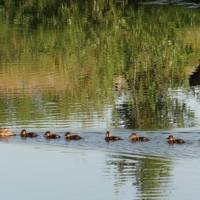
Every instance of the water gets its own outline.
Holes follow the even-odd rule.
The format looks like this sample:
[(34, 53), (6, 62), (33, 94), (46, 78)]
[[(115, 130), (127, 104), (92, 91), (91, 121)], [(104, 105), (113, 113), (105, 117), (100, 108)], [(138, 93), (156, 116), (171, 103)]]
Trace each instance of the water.
[[(70, 140), (66, 140), (64, 136), (66, 132), (62, 130), (55, 130), (51, 131), (52, 135), (54, 133), (58, 134), (62, 137), (58, 139), (47, 139), (43, 136), (45, 132), (41, 130), (37, 130), (38, 137), (34, 138), (21, 138), (19, 130), (14, 130), (12, 131), (18, 135), (8, 138), (1, 137), (2, 141), (7, 140), (10, 142), (15, 143), (35, 145), (40, 145), (60, 147), (75, 148), (84, 150), (105, 151), (130, 154), (133, 153), (140, 156), (143, 155), (148, 155), (161, 156), (173, 158), (200, 158), (199, 148), (200, 142), (198, 141), (200, 138), (200, 132), (198, 131), (185, 132), (157, 131), (144, 131), (136, 132), (138, 136), (148, 137), (151, 140), (148, 142), (133, 142), (129, 137), (132, 132), (113, 132), (111, 135), (121, 136), (124, 140), (106, 142), (104, 139), (106, 134), (102, 132), (78, 132), (71, 133), (80, 135), (83, 139), (78, 141)], [(167, 137), (173, 134), (175, 139), (183, 139), (187, 142), (183, 144), (168, 144)]]
[[(47, 140), (42, 137), (42, 134), (37, 138), (22, 139), (18, 136), (10, 138), (6, 141), (2, 140), (0, 147), (3, 152), (0, 157), (2, 161), (1, 168), (1, 180), (0, 184), (3, 189), (0, 195), (2, 199), (36, 199), (40, 198), (47, 199), (66, 199), (66, 197), (72, 199), (123, 199), (132, 199), (176, 199), (181, 197), (185, 199), (192, 194), (194, 199), (198, 199), (198, 195), (199, 187), (197, 181), (199, 157), (199, 142), (195, 140), (199, 137), (199, 133), (194, 133), (191, 139), (191, 134), (176, 133), (175, 136), (180, 134), (187, 139), (185, 144), (180, 144), (169, 145), (165, 140), (168, 133), (144, 133), (143, 131), (142, 135), (149, 136), (153, 141), (132, 143), (129, 139), (109, 143), (105, 142), (102, 133), (82, 133), (85, 139), (78, 141), (67, 141), (63, 138), (54, 140)], [(190, 185), (194, 186), (192, 190), (187, 190)], [(129, 134), (125, 132), (124, 137)], [(12, 187), (12, 192), (9, 191)]]
[[(200, 25), (198, 9), (199, 5), (190, 1), (185, 2), (181, 1), (149, 1), (138, 3), (110, 1), (104, 4), (99, 1), (80, 2), (60, 1), (52, 3), (46, 1), (32, 4), (25, 2), (18, 3), (11, 0), (9, 4), (0, 2), (0, 80), (0, 127), (9, 127), (18, 136), (7, 138), (0, 138), (1, 179), (0, 184), (1, 191), (0, 195), (1, 199), (132, 199), (188, 199), (191, 195), (193, 199), (199, 199), (199, 186), (197, 178), (199, 173), (200, 123), (198, 73), (194, 76), (190, 76), (199, 64), (198, 60), (200, 47), (199, 29)], [(150, 138), (149, 142), (132, 142), (128, 137), (132, 132)], [(125, 140), (108, 143), (104, 140), (106, 131), (123, 138)], [(68, 141), (63, 137), (67, 131), (80, 135), (85, 139), (78, 141)], [(22, 129), (40, 134), (37, 138), (22, 138), (18, 135)], [(169, 135), (186, 140), (185, 144), (168, 144), (166, 139)], [(47, 140), (43, 136), (47, 130), (62, 136), (59, 140)]]
[(174, 5), (178, 5), (185, 6), (189, 8), (199, 8), (200, 6), (200, 4), (196, 2), (189, 2), (181, 0), (156, 0), (158, 1), (143, 2), (141, 3), (144, 4), (150, 4), (157, 5), (155, 4), (162, 5), (169, 5), (167, 4)]

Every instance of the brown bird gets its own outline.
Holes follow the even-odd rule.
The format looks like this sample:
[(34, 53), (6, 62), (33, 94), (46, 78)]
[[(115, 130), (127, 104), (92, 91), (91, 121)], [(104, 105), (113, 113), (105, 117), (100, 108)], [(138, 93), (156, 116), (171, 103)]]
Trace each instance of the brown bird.
[(181, 139), (176, 139), (176, 141), (172, 135), (171, 135), (167, 138), (168, 142), (169, 143), (173, 144), (171, 143), (177, 143), (182, 144), (180, 143), (185, 143), (185, 141)]
[(54, 139), (61, 138), (61, 136), (56, 134), (51, 134), (50, 131), (48, 131), (43, 135), (48, 139)]
[(124, 140), (120, 137), (116, 136), (110, 136), (110, 132), (108, 131), (107, 130), (105, 140), (107, 141), (111, 141)]
[(68, 131), (65, 135), (66, 139), (71, 140), (75, 140), (84, 139), (78, 135), (71, 135), (70, 131), (69, 133)]
[(31, 132), (27, 133), (25, 129), (22, 130), (20, 135), (22, 136), (20, 137), (36, 137), (39, 135), (33, 132)]
[(145, 137), (137, 137), (137, 134), (135, 133), (133, 133), (128, 137), (132, 139), (132, 141), (150, 141), (150, 139)]
[(8, 128), (0, 128), (0, 136), (15, 136), (17, 135), (13, 133), (8, 130)]

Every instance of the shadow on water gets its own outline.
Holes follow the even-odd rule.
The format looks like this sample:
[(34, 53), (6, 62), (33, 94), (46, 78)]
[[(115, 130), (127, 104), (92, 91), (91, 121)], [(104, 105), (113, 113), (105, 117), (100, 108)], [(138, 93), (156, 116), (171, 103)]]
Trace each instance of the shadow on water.
[(198, 66), (197, 67), (195, 71), (192, 75), (189, 76), (189, 82), (190, 86), (195, 86), (200, 85), (200, 65)]

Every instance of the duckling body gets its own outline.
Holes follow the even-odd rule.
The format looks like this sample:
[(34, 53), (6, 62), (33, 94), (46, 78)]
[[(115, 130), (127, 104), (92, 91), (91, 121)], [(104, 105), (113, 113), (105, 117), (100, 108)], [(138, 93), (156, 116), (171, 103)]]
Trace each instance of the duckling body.
[(178, 139), (174, 140), (174, 143), (185, 143), (185, 141), (181, 139)]
[(116, 136), (110, 136), (110, 132), (108, 131), (107, 130), (105, 140), (107, 141), (111, 141), (124, 140), (120, 137)]
[(60, 138), (62, 137), (56, 134), (51, 134), (49, 137), (49, 138), (54, 139)]
[(71, 135), (70, 131), (69, 133), (68, 131), (65, 135), (66, 139), (71, 140), (76, 140), (83, 139), (81, 136), (77, 135)]
[(181, 139), (176, 139), (176, 141), (172, 135), (171, 135), (167, 138), (168, 142), (168, 143), (172, 144), (175, 143), (182, 144), (180, 143), (185, 143), (185, 141)]
[(50, 131), (48, 131), (43, 135), (48, 139), (54, 139), (61, 138), (61, 136), (56, 134), (51, 134)]
[(137, 134), (135, 133), (133, 133), (128, 137), (132, 139), (132, 141), (150, 141), (150, 139), (145, 137), (137, 137)]
[(0, 136), (15, 136), (17, 135), (13, 133), (8, 130), (8, 128), (0, 128)]
[(29, 132), (28, 134), (24, 128), (21, 132), (20, 136), (23, 137), (36, 137), (39, 135), (33, 132)]
[(150, 139), (145, 137), (137, 137), (137, 141), (150, 141)]

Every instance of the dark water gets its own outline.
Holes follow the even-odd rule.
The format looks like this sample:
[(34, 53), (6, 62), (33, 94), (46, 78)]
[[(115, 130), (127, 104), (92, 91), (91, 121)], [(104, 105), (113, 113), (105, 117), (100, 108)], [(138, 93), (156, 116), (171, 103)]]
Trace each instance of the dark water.
[[(77, 2), (60, 0), (50, 2), (45, 0), (41, 2), (17, 1), (0, 1), (0, 126), (10, 128), (17, 136), (8, 138), (0, 137), (1, 163), (0, 199), (110, 199), (189, 199), (199, 199), (199, 186), (198, 182), (200, 155), (200, 128), (199, 73), (191, 75), (199, 65), (200, 40), (199, 35), (199, 3), (195, 1), (142, 1), (136, 2), (124, 1), (91, 1)], [(132, 132), (150, 138), (150, 142), (132, 142), (128, 137)], [(68, 130), (85, 138), (79, 141), (67, 141), (63, 136)], [(22, 138), (18, 135), (23, 128), (30, 132), (34, 131), (40, 135), (36, 138)], [(112, 135), (121, 136), (123, 140), (109, 143), (104, 140), (106, 131), (110, 131)], [(169, 135), (186, 140), (186, 144), (179, 144), (169, 145), (166, 140)], [(43, 136), (47, 130), (62, 136), (59, 140), (47, 140)]]

